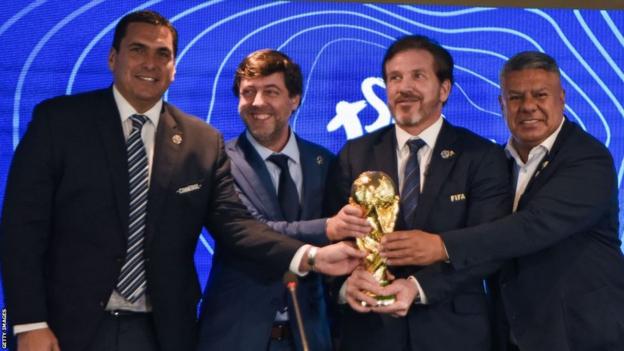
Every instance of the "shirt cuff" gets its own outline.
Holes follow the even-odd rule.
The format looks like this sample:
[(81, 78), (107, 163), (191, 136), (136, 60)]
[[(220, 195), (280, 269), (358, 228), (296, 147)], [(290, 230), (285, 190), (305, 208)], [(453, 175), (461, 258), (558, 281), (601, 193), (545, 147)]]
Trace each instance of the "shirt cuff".
[(408, 279), (414, 283), (418, 291), (418, 296), (414, 299), (414, 304), (421, 304), (426, 305), (428, 302), (427, 298), (424, 291), (418, 281), (414, 276), (409, 276)]
[(292, 259), (289, 267), (290, 271), (298, 276), (302, 277), (306, 276), (309, 272), (301, 272), (299, 269), (302, 260), (306, 252), (311, 246), (312, 245), (306, 244), (305, 244), (298, 249)]
[(35, 330), (48, 328), (48, 326), (46, 322), (35, 322), (37, 323), (33, 323), (14, 325), (13, 328), (14, 335), (18, 335), (17, 334)]
[(338, 298), (338, 304), (345, 304), (347, 303), (346, 292), (346, 280), (342, 285), (339, 291)]

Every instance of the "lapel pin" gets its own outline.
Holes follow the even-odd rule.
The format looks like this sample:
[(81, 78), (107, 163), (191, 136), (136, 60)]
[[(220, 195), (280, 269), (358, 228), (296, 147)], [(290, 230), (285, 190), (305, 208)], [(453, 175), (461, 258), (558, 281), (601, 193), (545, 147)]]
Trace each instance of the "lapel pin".
[(316, 161), (317, 165), (322, 165), (324, 162), (324, 160), (323, 156), (319, 155), (316, 157)]
[(542, 163), (542, 167), (540, 168), (544, 169), (549, 163), (549, 162), (550, 161), (546, 160)]
[(452, 150), (442, 150), (440, 154), (440, 155), (443, 159), (447, 159), (453, 157), (455, 154), (456, 153)]
[(172, 142), (177, 145), (181, 144), (182, 142), (182, 136), (178, 134), (174, 134), (172, 137)]

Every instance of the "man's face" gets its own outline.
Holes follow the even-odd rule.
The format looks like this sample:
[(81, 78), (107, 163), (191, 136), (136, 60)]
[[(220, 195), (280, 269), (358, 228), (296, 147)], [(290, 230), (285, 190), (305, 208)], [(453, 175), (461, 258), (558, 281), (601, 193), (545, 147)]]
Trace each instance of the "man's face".
[(502, 94), (499, 99), (508, 127), (513, 137), (514, 146), (520, 151), (524, 150), (528, 153), (532, 147), (538, 145), (551, 135), (560, 125), (563, 117), (564, 103), (564, 95), (559, 76), (555, 73), (540, 69), (522, 69), (524, 70), (508, 72), (503, 78), (502, 85)]
[(155, 104), (162, 96), (174, 79), (175, 72), (173, 50), (173, 39), (171, 31), (165, 27), (145, 23), (135, 22), (128, 25), (126, 34), (122, 40), (118, 51), (113, 48), (110, 50), (108, 64), (114, 76), (114, 84), (127, 101), (139, 112), (145, 112)]
[(239, 88), (239, 101), (238, 110), (247, 128), (254, 138), (262, 145), (274, 151), (281, 151), (288, 140), (289, 132), (288, 123), (292, 112), (299, 106), (300, 95), (291, 97), (285, 83), (284, 72), (277, 72), (266, 76), (241, 80)]
[(397, 124), (407, 131), (421, 131), (435, 122), (440, 115), (443, 104), (448, 98), (450, 90), (450, 81), (439, 82), (434, 67), (434, 58), (428, 51), (419, 49), (411, 49), (397, 54), (385, 63), (387, 101), (389, 108), (393, 115)]

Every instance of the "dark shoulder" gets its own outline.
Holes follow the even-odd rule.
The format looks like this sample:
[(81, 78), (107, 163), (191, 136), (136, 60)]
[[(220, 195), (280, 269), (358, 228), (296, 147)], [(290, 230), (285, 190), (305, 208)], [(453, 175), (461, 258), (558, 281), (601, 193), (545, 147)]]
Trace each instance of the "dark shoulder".
[(101, 89), (70, 95), (64, 95), (58, 96), (44, 100), (35, 107), (36, 110), (51, 111), (81, 109), (85, 113), (90, 110), (107, 101), (108, 100), (113, 101), (112, 93), (110, 89)]
[(221, 133), (215, 128), (210, 125), (205, 121), (196, 116), (187, 113), (178, 108), (174, 105), (169, 103), (165, 103), (164, 107), (169, 114), (173, 117), (178, 127), (182, 129), (183, 133), (188, 135), (207, 136), (221, 137)]
[(488, 150), (500, 150), (500, 152), (503, 152), (503, 147), (495, 142), (484, 137), (479, 135), (472, 131), (463, 127), (453, 126), (452, 127), (457, 135), (457, 139), (458, 141), (466, 151), (473, 150), (477, 152), (482, 152)]
[(349, 148), (360, 150), (364, 150), (372, 147), (377, 144), (388, 140), (392, 140), (393, 135), (388, 135), (393, 133), (395, 127), (393, 123), (390, 125), (382, 128), (373, 132), (351, 140), (347, 141), (342, 149)]
[(331, 159), (336, 156), (330, 151), (324, 147), (320, 145), (302, 138), (296, 135), (298, 145), (301, 151), (313, 153), (324, 157), (327, 159)]

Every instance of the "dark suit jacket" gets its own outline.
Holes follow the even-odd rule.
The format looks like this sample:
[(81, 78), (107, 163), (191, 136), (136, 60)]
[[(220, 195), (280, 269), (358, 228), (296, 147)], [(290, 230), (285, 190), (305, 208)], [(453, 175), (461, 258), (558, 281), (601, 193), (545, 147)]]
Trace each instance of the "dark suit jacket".
[[(2, 219), (2, 257), (3, 281), (9, 317), (13, 324), (47, 321), (64, 351), (82, 350), (89, 344), (104, 313), (104, 308), (115, 285), (125, 256), (128, 221), (128, 179), (125, 140), (111, 88), (77, 95), (54, 98), (37, 105), (30, 125), (15, 153), (8, 180)], [(193, 350), (196, 342), (196, 307), (200, 292), (193, 257), (200, 229), (205, 225), (222, 246), (231, 247), (259, 263), (258, 269), (286, 270), (293, 255), (301, 244), (279, 235), (253, 219), (236, 195), (221, 135), (205, 123), (165, 103), (155, 137), (155, 147), (149, 194), (145, 251), (148, 293), (151, 299), (156, 331), (161, 350)], [(196, 183), (201, 187), (195, 191), (179, 194), (176, 189)], [(172, 141), (173, 135), (181, 135), (182, 142), (177, 144)]]
[[(281, 307), (286, 287), (281, 279), (263, 280), (255, 274), (250, 274), (257, 262), (246, 260), (226, 250), (217, 250), (204, 297), (200, 323), (200, 333), (199, 350), (264, 350), (269, 342), (269, 338), (276, 312)], [(325, 218), (321, 218), (324, 188), (329, 166), (333, 156), (328, 150), (297, 137), (303, 178), (300, 221), (286, 222), (281, 213), (275, 189), (265, 163), (244, 134), (226, 144), (226, 152), (231, 160), (233, 178), (242, 201), (256, 218), (284, 234), (315, 245), (327, 244), (325, 232)], [(298, 298), (310, 350), (331, 350), (331, 345), (321, 277), (312, 273), (298, 281)], [(293, 331), (298, 331), (292, 302), (289, 297), (290, 324)], [(302, 349), (299, 333), (294, 333), (297, 349)], [(277, 272), (283, 275), (284, 270)]]
[[(398, 276), (415, 275), (428, 298), (428, 305), (413, 305), (406, 318), (397, 318), (372, 313), (360, 314), (346, 306), (342, 324), (342, 350), (389, 350), (448, 351), (461, 350), (488, 351), (491, 343), (489, 310), (482, 279), (497, 268), (496, 264), (483, 265), (472, 269), (459, 271), (442, 262), (425, 268), (409, 267), (391, 270)], [(501, 217), (511, 211), (511, 201), (507, 161), (501, 147), (465, 129), (454, 127), (445, 120), (433, 151), (415, 218), (413, 223), (397, 223), (396, 229), (420, 229), (432, 232), (437, 232), (474, 225)], [(395, 126), (391, 126), (347, 143), (340, 153), (337, 170), (329, 184), (337, 184), (336, 189), (328, 189), (339, 196), (332, 201), (335, 210), (346, 203), (352, 181), (363, 171), (373, 170), (386, 172), (398, 185)], [(453, 156), (446, 158), (441, 156), (443, 150), (454, 151)], [(463, 194), (465, 198), (451, 196)]]
[[(618, 217), (617, 180), (611, 155), (603, 145), (573, 123), (565, 121), (542, 170), (533, 177), (520, 201), (516, 213), (498, 221), (472, 228), (442, 234), (454, 268), (461, 269), (493, 260), (508, 259), (496, 282), (498, 305), (508, 318), (499, 321), (499, 325), (508, 325), (522, 350), (539, 351), (600, 350), (624, 350), (624, 262), (618, 237)], [(502, 343), (509, 339), (509, 329), (499, 331)]]

